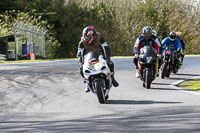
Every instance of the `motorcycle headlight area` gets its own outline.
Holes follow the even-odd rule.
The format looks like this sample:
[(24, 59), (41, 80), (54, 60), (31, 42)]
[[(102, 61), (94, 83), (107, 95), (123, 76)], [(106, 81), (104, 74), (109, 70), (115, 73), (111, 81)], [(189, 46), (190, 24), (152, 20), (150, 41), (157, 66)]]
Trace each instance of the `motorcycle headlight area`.
[(88, 69), (93, 70), (91, 71), (96, 71), (100, 69), (101, 69), (102, 66), (101, 63), (95, 63), (97, 64), (88, 65)]
[(146, 57), (146, 59), (147, 63), (151, 63), (152, 57)]

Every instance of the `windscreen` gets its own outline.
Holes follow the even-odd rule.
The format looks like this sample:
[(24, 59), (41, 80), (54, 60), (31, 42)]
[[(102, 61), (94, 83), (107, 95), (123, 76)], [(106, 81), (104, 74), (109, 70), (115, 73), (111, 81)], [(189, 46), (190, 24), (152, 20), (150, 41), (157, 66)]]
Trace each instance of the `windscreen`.
[(86, 55), (85, 56), (85, 60), (93, 62), (94, 61), (98, 60), (99, 54), (98, 54), (94, 52), (90, 52)]
[(145, 47), (141, 48), (140, 53), (144, 55), (145, 56), (154, 56), (152, 57), (157, 56), (156, 49), (154, 47), (150, 46), (143, 46)]

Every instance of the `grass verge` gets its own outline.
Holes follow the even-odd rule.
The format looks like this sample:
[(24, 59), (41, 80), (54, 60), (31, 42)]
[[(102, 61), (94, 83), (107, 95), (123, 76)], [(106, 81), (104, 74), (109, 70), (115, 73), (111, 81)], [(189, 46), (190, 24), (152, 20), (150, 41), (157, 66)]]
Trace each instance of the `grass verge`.
[[(50, 61), (63, 60), (67, 60), (78, 59), (76, 58), (63, 58), (59, 59), (43, 59), (29, 60), (25, 60), (11, 61), (0, 61), (0, 64), (13, 63), (19, 63), (32, 62), (37, 62)], [(129, 57), (135, 57), (133, 56), (111, 56), (114, 57), (120, 58)], [(193, 55), (188, 55), (191, 56)]]
[(198, 91), (200, 92), (200, 78), (198, 78), (193, 80), (187, 81), (186, 81), (178, 85), (178, 87), (184, 88), (188, 88), (193, 90)]
[(11, 61), (6, 61), (0, 62), (0, 64), (13, 63), (20, 63), (33, 62), (39, 62), (50, 61), (63, 60), (68, 60), (77, 59), (75, 58), (62, 58), (60, 59), (43, 59), (29, 60), (25, 60)]

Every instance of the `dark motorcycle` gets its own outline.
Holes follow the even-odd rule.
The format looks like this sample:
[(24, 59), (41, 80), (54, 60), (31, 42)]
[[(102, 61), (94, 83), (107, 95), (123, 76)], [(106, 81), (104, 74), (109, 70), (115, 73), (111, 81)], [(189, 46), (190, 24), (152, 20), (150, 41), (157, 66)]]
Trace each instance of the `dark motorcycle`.
[(165, 77), (169, 78), (171, 73), (171, 72), (176, 73), (177, 73), (179, 68), (180, 68), (180, 62), (179, 58), (180, 54), (179, 56), (180, 53), (175, 50), (176, 51), (173, 51), (169, 49), (168, 49), (164, 51), (164, 55), (162, 56), (164, 56), (163, 60), (163, 64), (161, 70), (162, 70), (161, 73), (161, 78), (164, 79)]
[(148, 45), (141, 48), (140, 53), (138, 60), (139, 74), (140, 79), (143, 81), (143, 87), (147, 88), (148, 89), (152, 88), (151, 87), (151, 84), (152, 82), (155, 78), (157, 73), (158, 61), (156, 50), (153, 46), (149, 45)]

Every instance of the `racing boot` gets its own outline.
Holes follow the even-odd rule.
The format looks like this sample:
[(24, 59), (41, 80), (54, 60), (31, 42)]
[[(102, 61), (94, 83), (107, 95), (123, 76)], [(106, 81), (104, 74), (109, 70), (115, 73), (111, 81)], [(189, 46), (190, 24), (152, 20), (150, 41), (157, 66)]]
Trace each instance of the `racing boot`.
[(139, 72), (137, 71), (139, 71), (136, 67), (136, 78), (139, 78)]
[[(91, 91), (90, 90), (88, 87), (89, 86), (86, 86), (85, 91), (86, 93)], [(84, 82), (82, 83), (86, 83), (86, 79), (84, 78), (80, 79)]]
[(91, 91), (90, 90), (88, 87), (89, 86), (86, 86), (85, 91), (86, 93)]
[(86, 83), (86, 79), (84, 78), (83, 78), (80, 80), (84, 83)]
[(156, 77), (159, 77), (159, 70), (158, 68), (156, 75)]
[(115, 80), (114, 75), (114, 74), (111, 75), (112, 81), (112, 83), (114, 87), (118, 87), (119, 85), (119, 83)]
[(183, 62), (181, 60), (180, 66), (183, 66)]

